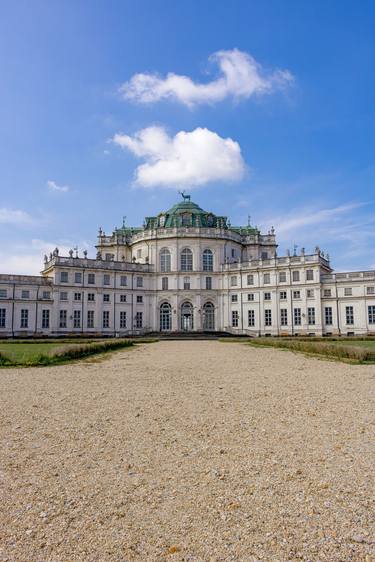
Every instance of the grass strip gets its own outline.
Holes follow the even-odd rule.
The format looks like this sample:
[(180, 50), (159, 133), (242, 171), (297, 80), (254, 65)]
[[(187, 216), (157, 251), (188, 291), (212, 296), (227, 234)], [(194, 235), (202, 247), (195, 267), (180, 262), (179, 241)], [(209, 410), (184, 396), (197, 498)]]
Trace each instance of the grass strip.
[(327, 358), (343, 360), (349, 360), (358, 363), (371, 363), (375, 362), (375, 350), (370, 349), (353, 345), (345, 344), (339, 345), (336, 343), (332, 343), (320, 341), (294, 340), (275, 339), (267, 338), (257, 338), (249, 341), (249, 345), (268, 347), (272, 347), (286, 349), (304, 353), (312, 354)]
[(53, 365), (83, 358), (97, 354), (111, 351), (122, 348), (133, 346), (136, 342), (126, 339), (118, 339), (106, 341), (65, 345), (54, 349), (46, 353), (39, 353), (27, 358), (25, 361), (19, 361), (10, 357), (3, 353), (0, 353), (0, 366), (8, 367), (12, 366), (16, 367), (21, 366), (42, 366)]

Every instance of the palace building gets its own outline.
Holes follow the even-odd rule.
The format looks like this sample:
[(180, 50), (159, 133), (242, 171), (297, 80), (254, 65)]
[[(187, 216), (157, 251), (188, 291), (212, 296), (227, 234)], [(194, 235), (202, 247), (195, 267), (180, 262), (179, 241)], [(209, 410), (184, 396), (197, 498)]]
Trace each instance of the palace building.
[(317, 247), (313, 253), (301, 252), (278, 256), (274, 228), (264, 235), (252, 225), (233, 227), (227, 217), (205, 211), (183, 194), (183, 199), (167, 211), (145, 219), (143, 227), (132, 228), (124, 224), (108, 236), (99, 229), (96, 259), (89, 259), (85, 251), (81, 257), (71, 249), (68, 256), (61, 256), (58, 249), (45, 258), (41, 276), (0, 275), (0, 337), (95, 335), (121, 336), (159, 332), (225, 332), (252, 336), (269, 335), (345, 335), (375, 334), (375, 271), (336, 273), (331, 269), (329, 257)]

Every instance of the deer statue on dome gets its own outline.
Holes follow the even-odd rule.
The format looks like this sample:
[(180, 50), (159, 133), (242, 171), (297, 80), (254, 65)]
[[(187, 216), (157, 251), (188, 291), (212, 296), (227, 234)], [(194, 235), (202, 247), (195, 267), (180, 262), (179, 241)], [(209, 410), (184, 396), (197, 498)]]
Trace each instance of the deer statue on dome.
[(185, 201), (189, 201), (191, 200), (191, 196), (186, 194), (185, 191), (179, 191), (179, 192), (182, 197), (184, 201), (185, 203)]

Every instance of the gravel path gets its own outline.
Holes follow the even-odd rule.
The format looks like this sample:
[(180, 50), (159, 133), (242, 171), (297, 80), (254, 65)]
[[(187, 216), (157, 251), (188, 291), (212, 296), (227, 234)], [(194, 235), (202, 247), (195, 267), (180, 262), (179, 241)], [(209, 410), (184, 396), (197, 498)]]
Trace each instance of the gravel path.
[(144, 345), (108, 356), (104, 360), (47, 368), (0, 370), (0, 561), (33, 562), (218, 561), (375, 561), (374, 518), (374, 400), (375, 366), (356, 366), (313, 359), (280, 350), (255, 348), (242, 344), (211, 341), (174, 341)]

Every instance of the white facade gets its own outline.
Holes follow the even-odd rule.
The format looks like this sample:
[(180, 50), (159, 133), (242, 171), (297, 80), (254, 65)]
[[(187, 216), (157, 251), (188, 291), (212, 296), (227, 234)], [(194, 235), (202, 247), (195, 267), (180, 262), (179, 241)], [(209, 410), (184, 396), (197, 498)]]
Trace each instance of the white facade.
[(226, 332), (251, 335), (346, 335), (375, 334), (375, 271), (333, 273), (328, 260), (318, 248), (309, 256), (302, 250), (300, 255), (278, 256), (274, 230), (265, 235), (249, 225), (245, 227), (232, 227), (227, 219), (204, 211), (185, 196), (184, 201), (155, 217), (146, 217), (144, 228), (121, 227), (108, 237), (99, 230), (96, 259), (59, 255), (58, 250), (46, 258), (41, 276), (0, 275), (0, 337), (83, 335), (123, 335), (159, 332)]

